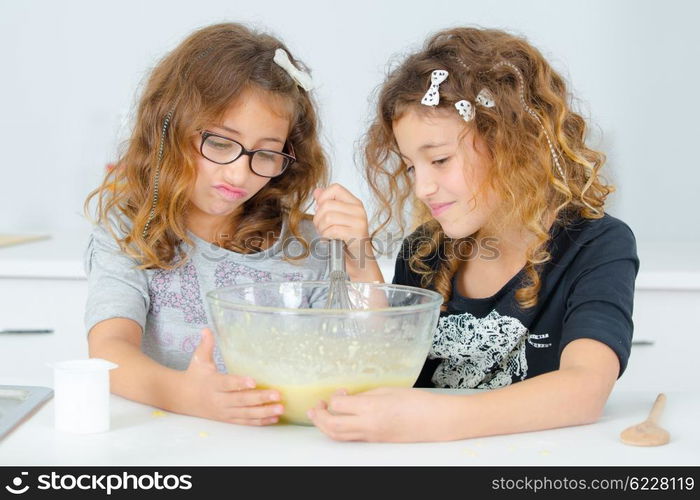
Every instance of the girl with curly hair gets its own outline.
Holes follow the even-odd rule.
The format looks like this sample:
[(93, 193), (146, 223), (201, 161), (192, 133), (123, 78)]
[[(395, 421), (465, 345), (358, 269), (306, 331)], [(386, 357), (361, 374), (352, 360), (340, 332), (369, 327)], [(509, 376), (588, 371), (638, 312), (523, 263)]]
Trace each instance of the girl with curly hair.
[(264, 425), (275, 423), (283, 410), (278, 391), (256, 389), (254, 379), (226, 374), (211, 331), (204, 327), (212, 323), (204, 300), (207, 291), (241, 282), (324, 279), (328, 265), (311, 248), (318, 235), (307, 211), (315, 187), (326, 184), (328, 164), (319, 139), (317, 113), (310, 93), (311, 77), (277, 38), (237, 24), (217, 24), (195, 31), (155, 66), (140, 97), (133, 132), (122, 155), (101, 184), (87, 199), (84, 207), (89, 214), (91, 202), (97, 200), (96, 221), (85, 256), (89, 288), (85, 319), (91, 356), (109, 359), (120, 366), (111, 375), (111, 391), (128, 398), (175, 412), (241, 424)]
[(625, 369), (631, 349), (634, 283), (639, 264), (633, 234), (627, 225), (604, 212), (605, 200), (614, 189), (599, 176), (606, 157), (586, 145), (586, 120), (572, 110), (566, 84), (540, 53), (525, 40), (497, 29), (455, 28), (439, 32), (391, 71), (379, 92), (377, 115), (365, 139), (366, 177), (379, 204), (378, 231), (396, 222), (403, 231), (409, 210), (417, 229), (404, 241), (396, 263), (394, 283), (430, 288), (445, 298), (429, 355), (416, 386), (475, 390), (463, 395), (448, 395), (411, 389), (383, 388), (356, 395), (339, 394), (308, 412), (319, 429), (338, 440), (407, 441), (440, 441), (592, 423), (598, 419), (615, 382)]

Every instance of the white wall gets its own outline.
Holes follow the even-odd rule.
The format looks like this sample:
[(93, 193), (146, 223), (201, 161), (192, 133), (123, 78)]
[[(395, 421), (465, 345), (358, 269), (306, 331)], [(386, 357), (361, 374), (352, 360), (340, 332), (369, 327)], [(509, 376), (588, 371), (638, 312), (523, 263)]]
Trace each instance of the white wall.
[(696, 25), (700, 11), (695, 1), (596, 0), (592, 1), (500, 0), (426, 0), (325, 2), (274, 0), (247, 2), (229, 0), (187, 1), (0, 1), (0, 232), (66, 231), (86, 228), (80, 209), (87, 193), (100, 181), (104, 165), (114, 158), (121, 119), (132, 109), (139, 86), (156, 60), (195, 28), (219, 21), (243, 21), (280, 35), (293, 51), (313, 69), (327, 144), (333, 163), (333, 178), (358, 193), (365, 192), (353, 162), (355, 142), (364, 131), (371, 109), (368, 98), (381, 80), (390, 56), (420, 45), (428, 33), (449, 26), (467, 24), (504, 28), (528, 37), (571, 82), (583, 110), (598, 130), (594, 144), (610, 154), (607, 175), (619, 185), (610, 212), (631, 224), (641, 245), (669, 241), (691, 243), (700, 241), (700, 226), (695, 208), (700, 180), (697, 146), (700, 141), (700, 109), (697, 86), (700, 76), (700, 33)]

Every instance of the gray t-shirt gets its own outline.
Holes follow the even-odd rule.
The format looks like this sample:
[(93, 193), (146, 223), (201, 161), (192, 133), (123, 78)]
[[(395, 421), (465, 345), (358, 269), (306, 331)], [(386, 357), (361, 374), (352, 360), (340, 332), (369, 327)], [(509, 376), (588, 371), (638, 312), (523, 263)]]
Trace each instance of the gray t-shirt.
[[(311, 255), (296, 261), (283, 261), (283, 255), (300, 255), (302, 247), (298, 241), (288, 234), (286, 220), (283, 225), (282, 236), (270, 248), (255, 254), (242, 254), (224, 249), (201, 239), (190, 232), (194, 247), (181, 243), (189, 258), (186, 264), (174, 270), (153, 269), (141, 270), (136, 268), (137, 262), (122, 252), (114, 238), (104, 227), (94, 226), (84, 256), (85, 269), (88, 280), (88, 295), (85, 314), (86, 333), (98, 322), (112, 318), (127, 318), (136, 321), (142, 328), (142, 351), (156, 361), (174, 369), (186, 369), (194, 350), (199, 343), (201, 330), (206, 326), (214, 327), (205, 294), (211, 290), (242, 283), (278, 281), (325, 280), (328, 273), (327, 242), (321, 242), (311, 221), (305, 220), (300, 224), (300, 231), (312, 246)], [(216, 348), (214, 356), (219, 371), (225, 372), (222, 356)], [(114, 233), (122, 236), (114, 224)]]

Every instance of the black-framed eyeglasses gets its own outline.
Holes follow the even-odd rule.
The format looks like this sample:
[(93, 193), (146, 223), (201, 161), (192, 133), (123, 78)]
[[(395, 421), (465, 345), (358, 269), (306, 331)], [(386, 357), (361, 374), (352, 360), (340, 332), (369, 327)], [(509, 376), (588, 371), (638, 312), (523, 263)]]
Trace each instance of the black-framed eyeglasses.
[(204, 158), (215, 163), (223, 165), (232, 163), (244, 155), (249, 157), (249, 166), (252, 172), (261, 177), (273, 178), (279, 176), (296, 161), (291, 144), (286, 143), (284, 148), (288, 147), (291, 154), (272, 150), (264, 149), (249, 150), (236, 140), (207, 131), (200, 131), (201, 137), (200, 152)]

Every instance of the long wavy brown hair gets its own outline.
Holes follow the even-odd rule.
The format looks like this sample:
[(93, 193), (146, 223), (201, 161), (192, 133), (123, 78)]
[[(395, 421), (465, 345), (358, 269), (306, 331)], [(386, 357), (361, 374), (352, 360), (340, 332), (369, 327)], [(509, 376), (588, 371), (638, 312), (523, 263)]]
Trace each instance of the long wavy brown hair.
[[(111, 222), (116, 221), (124, 238), (115, 237), (123, 251), (139, 261), (139, 269), (180, 267), (187, 259), (179, 242), (193, 243), (187, 234), (186, 215), (191, 204), (190, 197), (197, 175), (195, 160), (199, 154), (191, 138), (198, 131), (213, 123), (220, 123), (227, 108), (247, 89), (263, 92), (290, 118), (289, 141), (298, 160), (279, 177), (274, 178), (230, 217), (231, 230), (219, 235), (217, 244), (232, 251), (253, 253), (261, 250), (280, 234), (283, 220), (287, 218), (290, 232), (302, 244), (304, 251), (289, 260), (301, 258), (308, 254), (310, 244), (300, 232), (300, 222), (310, 216), (305, 214), (313, 188), (327, 183), (328, 162), (319, 140), (318, 121), (314, 103), (309, 93), (298, 87), (286, 71), (273, 62), (275, 50), (280, 47), (287, 51), (296, 67), (307, 68), (295, 59), (284, 44), (271, 35), (254, 31), (240, 24), (226, 23), (206, 27), (194, 32), (155, 66), (140, 97), (132, 134), (114, 167), (106, 175), (101, 185), (87, 196), (84, 209), (90, 219), (90, 201), (97, 199), (95, 223), (104, 224), (113, 234)], [(154, 217), (144, 235), (152, 204), (161, 135), (165, 120), (170, 112), (171, 117), (166, 133), (159, 175), (158, 196)]]
[[(390, 71), (378, 94), (377, 114), (364, 139), (365, 174), (377, 201), (373, 237), (396, 221), (402, 235), (410, 218), (412, 227), (421, 226), (414, 234), (422, 236), (410, 248), (409, 267), (421, 276), (421, 286), (434, 288), (448, 301), (452, 292), (452, 278), (460, 266), (458, 247), (469, 241), (448, 238), (424, 205), (413, 196), (412, 180), (399, 153), (391, 126), (409, 109), (422, 113), (434, 112), (419, 103), (430, 84), (432, 70), (446, 69), (450, 76), (439, 86), (440, 100), (437, 109), (457, 113), (454, 104), (465, 98), (476, 105), (475, 119), (465, 124), (465, 136), (470, 126), (487, 146), (489, 161), (487, 180), (482, 186), (492, 188), (502, 202), (490, 227), (523, 227), (535, 236), (527, 251), (524, 281), (515, 293), (521, 308), (535, 306), (541, 285), (540, 275), (543, 265), (551, 259), (548, 247), (550, 222), (567, 225), (579, 217), (594, 219), (603, 217), (605, 199), (615, 189), (598, 175), (606, 156), (586, 146), (586, 123), (583, 117), (571, 110), (571, 99), (563, 78), (556, 73), (540, 53), (525, 40), (503, 31), (468, 27), (443, 30), (431, 36), (419, 51), (408, 56)], [(475, 104), (476, 95), (485, 87), (495, 97), (496, 107), (488, 108)], [(540, 122), (525, 109), (520, 99), (520, 86), (517, 72), (510, 66), (496, 63), (511, 63), (521, 73), (524, 80), (523, 98)], [(557, 151), (564, 178), (559, 173), (554, 163), (543, 128), (547, 131)], [(479, 234), (468, 237), (471, 242)]]

